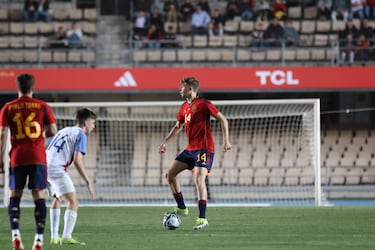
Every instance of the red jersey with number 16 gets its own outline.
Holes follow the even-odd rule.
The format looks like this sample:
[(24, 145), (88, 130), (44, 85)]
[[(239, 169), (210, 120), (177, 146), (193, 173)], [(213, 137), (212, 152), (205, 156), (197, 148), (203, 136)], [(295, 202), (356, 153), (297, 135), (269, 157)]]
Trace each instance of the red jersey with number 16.
[(180, 123), (184, 124), (186, 134), (188, 138), (187, 150), (201, 150), (205, 149), (211, 151), (209, 152), (214, 152), (215, 148), (213, 137), (211, 131), (211, 126), (210, 117), (215, 115), (220, 111), (208, 100), (203, 98), (197, 97), (191, 104), (184, 102), (181, 106), (179, 111), (177, 115), (177, 119)]
[(37, 99), (26, 96), (23, 96), (3, 105), (0, 114), (0, 125), (3, 127), (9, 127), (11, 134), (11, 144), (10, 159), (12, 167), (22, 165), (41, 164), (46, 165), (46, 155), (44, 145), (43, 131), (45, 126), (55, 123), (56, 121), (51, 109), (45, 102)]

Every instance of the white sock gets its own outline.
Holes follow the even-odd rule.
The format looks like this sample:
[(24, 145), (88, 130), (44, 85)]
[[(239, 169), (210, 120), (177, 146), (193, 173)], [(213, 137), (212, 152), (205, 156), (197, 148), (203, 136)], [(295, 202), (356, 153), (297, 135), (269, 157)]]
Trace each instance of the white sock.
[(54, 208), (56, 209), (50, 208), (50, 226), (51, 238), (53, 238), (54, 239), (59, 237), (58, 230), (59, 230), (60, 214), (60, 208)]
[(75, 225), (77, 218), (77, 212), (72, 210), (67, 209), (65, 212), (64, 217), (64, 224), (63, 235), (63, 239), (68, 239), (72, 237), (72, 235)]
[(42, 242), (43, 244), (43, 234), (35, 234), (34, 241), (37, 241), (38, 240)]
[(18, 229), (12, 229), (11, 232), (12, 236), (12, 240), (14, 240), (15, 236), (21, 237), (20, 230)]

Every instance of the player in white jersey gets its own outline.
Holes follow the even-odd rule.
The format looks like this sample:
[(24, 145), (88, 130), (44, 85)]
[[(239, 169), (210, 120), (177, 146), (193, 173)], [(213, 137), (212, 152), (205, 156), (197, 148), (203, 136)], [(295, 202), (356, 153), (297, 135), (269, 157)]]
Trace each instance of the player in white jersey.
[[(80, 242), (72, 237), (73, 232), (77, 218), (78, 202), (74, 185), (66, 170), (73, 162), (78, 172), (87, 185), (89, 192), (93, 200), (95, 196), (93, 185), (86, 173), (83, 161), (83, 155), (85, 155), (87, 150), (87, 136), (95, 127), (96, 114), (88, 109), (84, 108), (77, 111), (76, 120), (76, 126), (66, 127), (58, 131), (49, 143), (46, 151), (47, 155), (48, 181), (50, 183), (52, 192), (54, 196), (50, 210), (50, 216), (51, 244), (79, 244), (83, 245), (86, 243)], [(66, 201), (66, 208), (64, 216), (64, 225), (62, 237), (59, 236), (60, 209), (62, 200)]]

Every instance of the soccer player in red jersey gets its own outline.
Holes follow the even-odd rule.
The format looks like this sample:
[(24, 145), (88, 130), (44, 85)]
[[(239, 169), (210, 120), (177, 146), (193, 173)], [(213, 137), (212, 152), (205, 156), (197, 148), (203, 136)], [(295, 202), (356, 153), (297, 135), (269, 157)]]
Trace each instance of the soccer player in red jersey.
[(4, 158), (7, 142), (8, 129), (10, 129), (10, 135), (11, 149), (9, 153), (10, 159), (9, 185), (10, 191), (10, 197), (8, 209), (9, 218), (12, 236), (13, 249), (18, 250), (24, 249), (19, 228), (20, 214), (20, 203), (23, 191), (28, 179), (28, 188), (32, 190), (32, 194), (35, 205), (35, 215), (36, 231), (34, 243), (32, 247), (33, 250), (41, 250), (43, 247), (43, 237), (47, 211), (45, 199), (45, 189), (47, 185), (47, 174), (45, 144), (45, 138), (53, 136), (57, 130), (56, 121), (51, 108), (44, 101), (33, 98), (33, 89), (35, 80), (34, 76), (27, 74), (21, 74), (17, 77), (18, 97), (12, 101), (5, 104), (0, 111), (0, 145), (2, 157), (0, 161), (0, 171), (4, 170)]
[(186, 100), (181, 106), (177, 116), (177, 121), (168, 134), (159, 146), (159, 153), (164, 153), (166, 149), (166, 144), (169, 140), (180, 132), (184, 128), (188, 139), (188, 143), (185, 150), (178, 155), (167, 171), (166, 178), (177, 204), (177, 208), (175, 208), (171, 211), (180, 215), (188, 215), (188, 209), (185, 205), (179, 182), (176, 177), (181, 172), (187, 169), (191, 170), (196, 166), (195, 179), (198, 196), (198, 200), (199, 216), (193, 229), (200, 229), (208, 225), (208, 221), (206, 217), (207, 195), (207, 189), (205, 179), (211, 169), (214, 156), (215, 147), (213, 137), (211, 133), (210, 117), (214, 116), (221, 124), (223, 139), (223, 150), (228, 151), (231, 147), (229, 140), (228, 123), (225, 117), (209, 100), (199, 97), (197, 93), (199, 86), (199, 82), (194, 76), (181, 79), (179, 91), (182, 98)]

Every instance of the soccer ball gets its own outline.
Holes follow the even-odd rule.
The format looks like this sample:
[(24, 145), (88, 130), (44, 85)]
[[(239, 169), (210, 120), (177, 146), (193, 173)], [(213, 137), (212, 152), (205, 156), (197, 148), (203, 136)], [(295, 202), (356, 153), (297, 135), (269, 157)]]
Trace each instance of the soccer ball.
[(164, 215), (163, 220), (163, 225), (166, 229), (171, 230), (175, 230), (180, 227), (181, 223), (181, 221), (180, 216), (174, 213), (168, 213)]

